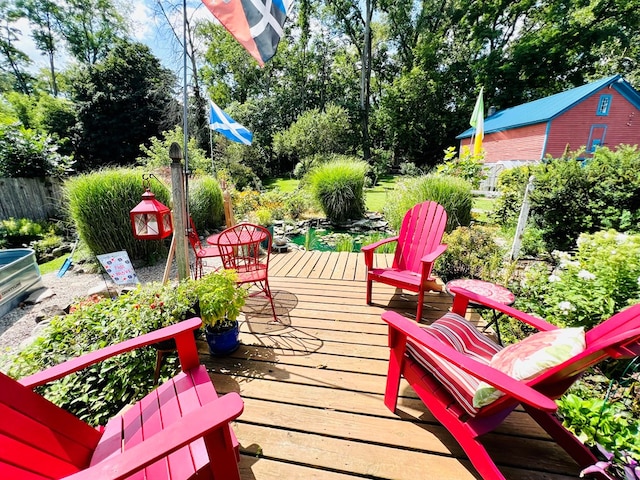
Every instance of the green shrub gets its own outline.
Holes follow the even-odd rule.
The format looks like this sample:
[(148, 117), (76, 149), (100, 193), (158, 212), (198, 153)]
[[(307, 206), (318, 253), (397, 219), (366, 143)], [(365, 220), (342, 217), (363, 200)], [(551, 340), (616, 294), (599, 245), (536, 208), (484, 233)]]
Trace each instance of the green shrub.
[(584, 169), (589, 187), (589, 194), (587, 206), (588, 215), (586, 227), (588, 232), (599, 228), (610, 229), (626, 232), (640, 232), (640, 152), (637, 146), (620, 145), (615, 152), (605, 147), (597, 149), (592, 159), (587, 162)]
[(471, 219), (471, 211), (473, 204), (473, 199), (471, 191), (471, 185), (463, 179), (447, 176), (432, 174), (418, 177), (406, 178), (398, 182), (393, 191), (388, 194), (387, 203), (384, 209), (385, 217), (393, 229), (398, 230), (407, 211), (415, 205), (425, 201), (435, 201), (444, 207), (448, 215), (447, 232), (451, 232), (459, 226), (469, 226)]
[(54, 139), (49, 135), (44, 135), (23, 127), (19, 123), (10, 125), (0, 125), (0, 177), (29, 177), (64, 176), (70, 172), (73, 164), (72, 157), (59, 154)]
[(557, 159), (547, 163), (541, 164), (534, 169), (535, 187), (530, 193), (532, 218), (538, 228), (542, 229), (545, 242), (550, 250), (568, 250), (574, 247), (577, 237), (581, 232), (592, 231), (586, 227), (586, 220), (589, 214), (585, 206), (589, 203), (590, 187), (586, 174), (581, 162), (575, 159)]
[(355, 159), (344, 158), (340, 160), (335, 160), (322, 164), (311, 171), (307, 177), (307, 183), (310, 187), (314, 197), (321, 206), (326, 216), (331, 222), (338, 223), (351, 219), (359, 219), (364, 215), (365, 209), (364, 187), (366, 175), (369, 167), (365, 162)]
[[(13, 378), (21, 378), (85, 353), (141, 335), (186, 318), (194, 317), (195, 290), (193, 280), (185, 280), (178, 285), (151, 283), (140, 287), (132, 292), (113, 299), (103, 299), (98, 302), (85, 302), (69, 315), (54, 317), (38, 338), (14, 357), (9, 373)], [(154, 388), (153, 384), (156, 355), (154, 348), (148, 347), (123, 354), (85, 369), (42, 387), (41, 392), (48, 399), (93, 425), (102, 424), (125, 406), (141, 398)], [(163, 364), (162, 379), (173, 376), (177, 370), (177, 359), (173, 355)]]
[(499, 225), (504, 227), (515, 226), (517, 222), (522, 205), (525, 189), (529, 179), (533, 172), (533, 165), (525, 165), (517, 167), (503, 170), (499, 173), (497, 181), (497, 189), (500, 193), (500, 196), (496, 198), (491, 217)]
[(503, 265), (506, 250), (495, 242), (495, 231), (486, 227), (472, 226), (470, 227), (459, 227), (443, 237), (443, 243), (447, 244), (448, 248), (437, 260), (434, 266), (434, 272), (445, 282), (460, 278), (471, 278), (504, 284), (505, 276)]
[(208, 176), (198, 176), (190, 183), (189, 194), (189, 206), (190, 214), (195, 223), (197, 231), (213, 230), (225, 224), (222, 191), (218, 182), (215, 178)]
[[(157, 257), (166, 252), (166, 248), (162, 240), (138, 240), (134, 238), (129, 215), (130, 211), (141, 201), (141, 196), (145, 190), (141, 171), (129, 169), (107, 169), (71, 178), (65, 182), (65, 189), (68, 200), (69, 216), (72, 218), (82, 242), (96, 255), (125, 250), (133, 261), (143, 259), (150, 262), (154, 261)], [(157, 200), (170, 207), (170, 194), (168, 188), (158, 181), (151, 179), (150, 187)]]
[(554, 252), (559, 265), (551, 271), (545, 265), (530, 268), (525, 274), (518, 289), (516, 305), (522, 309), (536, 314), (559, 326), (584, 326), (588, 329), (600, 323), (629, 305), (640, 302), (640, 235), (627, 235), (610, 230), (591, 234), (584, 234), (579, 237), (577, 251), (574, 255), (563, 252)]

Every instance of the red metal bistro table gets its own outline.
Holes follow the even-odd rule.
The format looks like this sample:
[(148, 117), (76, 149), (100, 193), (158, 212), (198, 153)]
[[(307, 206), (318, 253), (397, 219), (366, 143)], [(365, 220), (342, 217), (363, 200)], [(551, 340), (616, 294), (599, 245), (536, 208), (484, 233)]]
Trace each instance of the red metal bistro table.
[[(471, 279), (457, 279), (449, 282), (445, 285), (445, 289), (450, 295), (455, 296), (450, 287), (459, 287), (491, 299), (497, 302), (510, 306), (515, 302), (515, 295), (504, 286), (481, 280)], [(499, 343), (502, 344), (498, 321), (498, 316), (495, 310), (492, 310), (493, 314), (492, 320), (484, 327), (483, 331), (495, 324), (495, 331)], [(476, 308), (487, 308), (483, 306), (470, 301), (469, 304)]]

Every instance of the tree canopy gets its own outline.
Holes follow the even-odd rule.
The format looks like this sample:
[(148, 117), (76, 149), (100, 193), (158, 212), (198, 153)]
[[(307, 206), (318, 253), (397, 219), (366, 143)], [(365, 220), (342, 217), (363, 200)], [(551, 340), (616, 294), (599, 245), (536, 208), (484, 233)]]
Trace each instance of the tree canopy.
[[(275, 57), (262, 69), (214, 18), (197, 22), (189, 17), (188, 54), (190, 130), (203, 150), (212, 150), (205, 127), (206, 95), (254, 133), (254, 145), (241, 154), (214, 132), (213, 154), (258, 167), (260, 176), (290, 172), (296, 160), (281, 141), (287, 131), (339, 107), (347, 123), (341, 127), (349, 136), (349, 147), (365, 160), (382, 152), (396, 164), (406, 161), (428, 169), (442, 161), (445, 148), (458, 144), (454, 137), (466, 128), (480, 87), (485, 87), (485, 105), (502, 109), (559, 92), (608, 75), (621, 74), (636, 87), (640, 87), (640, 0), (516, 0), (507, 2), (500, 0), (363, 0), (357, 3), (340, 0), (297, 0)], [(174, 95), (175, 79), (146, 48), (129, 39), (126, 15), (113, 0), (69, 0), (63, 3), (26, 0), (1, 0), (0, 90), (5, 97), (13, 91), (35, 98), (21, 105), (36, 106), (43, 94), (69, 99), (76, 122), (72, 128), (66, 113), (63, 131), (52, 131), (53, 123), (42, 122), (38, 128), (66, 143), (80, 170), (107, 164), (134, 164), (140, 145), (181, 123), (179, 97)], [(37, 74), (30, 68), (31, 58), (20, 50), (18, 20), (27, 19), (37, 48), (49, 61), (48, 71)], [(61, 72), (55, 61), (63, 51), (75, 60)], [(174, 6), (168, 5), (163, 11), (166, 22)], [(180, 35), (171, 25), (179, 52)], [(344, 148), (343, 140), (332, 142)]]

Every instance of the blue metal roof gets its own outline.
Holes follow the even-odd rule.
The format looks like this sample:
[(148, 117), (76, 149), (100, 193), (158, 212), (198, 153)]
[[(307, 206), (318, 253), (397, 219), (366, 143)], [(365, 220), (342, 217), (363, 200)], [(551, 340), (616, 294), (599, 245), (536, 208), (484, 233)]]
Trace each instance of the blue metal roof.
[[(548, 121), (569, 109), (599, 90), (612, 84), (617, 91), (633, 104), (640, 109), (640, 95), (619, 74), (550, 96), (500, 111), (489, 117), (485, 118), (484, 125), (485, 134), (539, 123)], [(455, 139), (469, 138), (474, 132), (475, 128), (469, 128)]]

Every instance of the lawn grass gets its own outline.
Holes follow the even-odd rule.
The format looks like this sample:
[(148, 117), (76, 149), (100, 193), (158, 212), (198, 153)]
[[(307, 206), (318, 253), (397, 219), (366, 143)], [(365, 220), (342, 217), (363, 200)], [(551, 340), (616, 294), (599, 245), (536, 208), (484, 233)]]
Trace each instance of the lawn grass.
[(374, 187), (365, 189), (365, 199), (367, 211), (378, 212), (382, 212), (386, 203), (387, 192), (393, 190), (396, 182), (399, 177), (391, 175), (380, 176), (378, 184)]
[(54, 271), (58, 271), (66, 259), (67, 259), (68, 255), (64, 255), (51, 261), (38, 265), (41, 275), (46, 275), (44, 274), (50, 273)]
[(475, 196), (473, 203), (473, 218), (477, 221), (486, 224), (492, 223), (490, 216), (491, 212), (493, 211), (496, 199), (482, 196)]
[(299, 184), (299, 179), (277, 178), (269, 179), (263, 182), (264, 186), (269, 190), (277, 188), (281, 191), (285, 193), (289, 193), (295, 191)]

